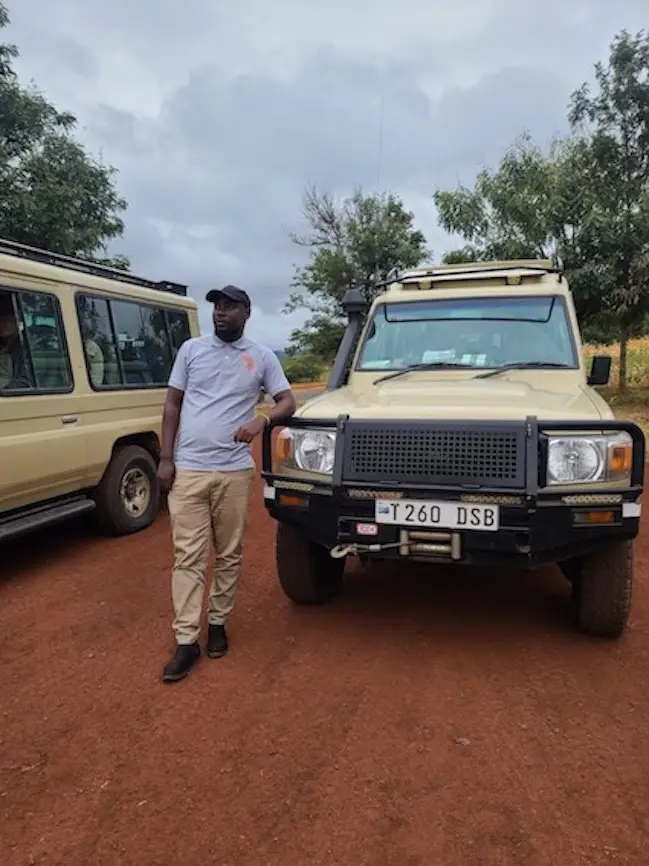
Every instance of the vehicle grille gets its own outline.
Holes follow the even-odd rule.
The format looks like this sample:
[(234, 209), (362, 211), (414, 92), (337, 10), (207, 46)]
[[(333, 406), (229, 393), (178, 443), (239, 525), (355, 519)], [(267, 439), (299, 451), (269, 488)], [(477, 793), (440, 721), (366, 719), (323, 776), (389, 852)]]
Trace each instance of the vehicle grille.
[(456, 484), (511, 488), (524, 488), (524, 458), (525, 440), (524, 425), (507, 425), (449, 424), (349, 422), (347, 444), (343, 471), (344, 481), (391, 482), (452, 485)]

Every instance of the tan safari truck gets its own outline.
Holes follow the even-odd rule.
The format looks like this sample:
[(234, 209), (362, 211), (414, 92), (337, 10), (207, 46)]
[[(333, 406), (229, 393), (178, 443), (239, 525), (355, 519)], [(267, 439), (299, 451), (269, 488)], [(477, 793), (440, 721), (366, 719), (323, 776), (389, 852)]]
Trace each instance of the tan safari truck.
[(263, 457), (266, 509), (277, 522), (276, 557), (279, 581), (287, 596), (298, 604), (325, 603), (341, 589), (346, 558), (383, 559), (530, 569), (556, 562), (572, 585), (571, 609), (576, 627), (587, 634), (618, 638), (627, 624), (633, 579), (632, 542), (639, 530), (645, 446), (642, 430), (634, 424), (617, 420), (594, 387), (609, 382), (611, 358), (599, 355), (586, 370), (571, 291), (559, 265), (544, 259), (412, 269), (390, 276), (368, 310), (356, 290), (344, 298), (349, 322), (324, 394), (308, 401), (280, 431), (265, 431)]
[(179, 347), (188, 338), (199, 334), (197, 306), (183, 285), (142, 279), (132, 274), (0, 239), (0, 541), (91, 511), (104, 533), (118, 535), (145, 529), (155, 518), (160, 500), (156, 472), (160, 445), (162, 412), (168, 374)]

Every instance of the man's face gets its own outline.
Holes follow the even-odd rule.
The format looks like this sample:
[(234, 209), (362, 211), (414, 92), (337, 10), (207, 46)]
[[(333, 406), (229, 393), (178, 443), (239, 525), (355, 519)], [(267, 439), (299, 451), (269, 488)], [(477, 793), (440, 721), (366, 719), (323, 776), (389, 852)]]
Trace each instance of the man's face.
[(226, 342), (232, 342), (237, 339), (242, 335), (246, 322), (249, 316), (249, 312), (243, 304), (235, 302), (222, 295), (213, 306), (213, 320), (215, 332), (217, 336)]

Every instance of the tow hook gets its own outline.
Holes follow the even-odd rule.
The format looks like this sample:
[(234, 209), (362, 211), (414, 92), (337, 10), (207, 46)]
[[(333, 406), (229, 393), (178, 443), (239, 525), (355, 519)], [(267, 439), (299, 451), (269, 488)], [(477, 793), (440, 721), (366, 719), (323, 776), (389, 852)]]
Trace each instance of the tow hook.
[(330, 551), (331, 558), (336, 559), (341, 559), (349, 555), (356, 555), (358, 549), (356, 545), (338, 545)]
[(364, 553), (376, 553), (386, 549), (399, 547), (399, 544), (376, 544), (368, 545), (348, 544), (346, 545), (338, 545), (330, 550), (330, 556), (334, 559), (341, 559), (349, 555), (354, 556)]

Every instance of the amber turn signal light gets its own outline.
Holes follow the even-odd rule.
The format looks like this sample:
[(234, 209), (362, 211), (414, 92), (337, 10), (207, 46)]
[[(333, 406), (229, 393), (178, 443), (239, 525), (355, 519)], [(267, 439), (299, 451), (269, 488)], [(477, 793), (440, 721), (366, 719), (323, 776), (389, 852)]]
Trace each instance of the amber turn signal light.
[(276, 456), (279, 462), (284, 463), (290, 462), (293, 457), (293, 441), (290, 432), (287, 428), (283, 428), (279, 433), (276, 439), (275, 450)]
[(574, 512), (573, 517), (574, 523), (579, 524), (592, 524), (596, 525), (605, 524), (611, 524), (615, 522), (615, 515), (613, 511), (594, 510), (590, 511)]
[(280, 494), (279, 499), (279, 504), (286, 507), (303, 508), (308, 507), (308, 500), (303, 497), (292, 495)]
[(609, 454), (609, 473), (613, 476), (625, 476), (630, 473), (632, 464), (632, 446), (629, 444), (615, 444), (610, 447)]

